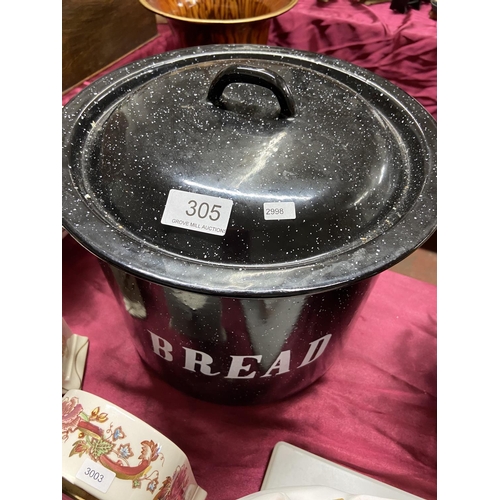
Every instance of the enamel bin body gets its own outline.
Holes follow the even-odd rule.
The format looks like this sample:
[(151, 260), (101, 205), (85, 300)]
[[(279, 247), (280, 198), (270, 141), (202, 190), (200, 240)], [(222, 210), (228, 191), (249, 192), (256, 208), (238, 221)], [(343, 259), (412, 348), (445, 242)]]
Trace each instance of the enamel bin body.
[(209, 45), (169, 52), (130, 64), (93, 82), (63, 108), (63, 227), (101, 261), (123, 311), (136, 346), (146, 363), (175, 387), (195, 397), (224, 404), (246, 404), (276, 401), (308, 387), (330, 368), (369, 291), (374, 278), (421, 246), (436, 228), (436, 122), (419, 103), (391, 83), (359, 67), (326, 56), (277, 47), (245, 45)]

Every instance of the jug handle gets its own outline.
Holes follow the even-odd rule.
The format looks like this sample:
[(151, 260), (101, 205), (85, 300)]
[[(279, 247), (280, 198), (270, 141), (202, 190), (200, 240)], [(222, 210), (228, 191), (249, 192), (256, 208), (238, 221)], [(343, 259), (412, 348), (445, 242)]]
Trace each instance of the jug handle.
[(229, 84), (236, 83), (248, 83), (258, 85), (267, 88), (273, 92), (277, 99), (281, 109), (279, 118), (289, 118), (294, 116), (296, 112), (295, 102), (288, 86), (284, 79), (276, 73), (267, 69), (240, 65), (231, 65), (219, 72), (215, 77), (211, 84), (208, 92), (207, 99), (213, 104), (223, 109), (222, 95), (225, 89)]

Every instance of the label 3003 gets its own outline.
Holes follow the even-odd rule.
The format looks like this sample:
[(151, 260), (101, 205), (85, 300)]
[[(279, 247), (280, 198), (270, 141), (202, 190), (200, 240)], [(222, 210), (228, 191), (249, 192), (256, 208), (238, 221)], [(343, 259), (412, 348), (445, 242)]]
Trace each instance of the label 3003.
[(106, 493), (114, 479), (116, 475), (115, 472), (108, 469), (88, 458), (87, 458), (81, 466), (76, 475), (76, 478), (91, 486), (104, 493)]
[(87, 467), (85, 471), (84, 470), (84, 475), (89, 477), (91, 479), (100, 483), (104, 480), (104, 475), (99, 473), (99, 472), (88, 467)]

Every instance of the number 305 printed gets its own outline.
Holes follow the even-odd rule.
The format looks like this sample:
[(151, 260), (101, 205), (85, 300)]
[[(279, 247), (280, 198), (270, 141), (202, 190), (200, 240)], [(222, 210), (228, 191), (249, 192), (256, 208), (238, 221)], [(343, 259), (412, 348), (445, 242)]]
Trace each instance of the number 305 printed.
[(215, 205), (217, 204), (209, 205), (208, 203), (204, 202), (198, 204), (196, 200), (189, 200), (188, 204), (190, 208), (184, 213), (191, 217), (196, 216), (202, 219), (206, 219), (207, 215), (210, 220), (215, 222), (219, 219), (221, 215), (220, 210), (223, 207), (220, 205)]
[(172, 189), (170, 190), (161, 221), (162, 224), (221, 236), (225, 235), (233, 205), (233, 201), (229, 199)]

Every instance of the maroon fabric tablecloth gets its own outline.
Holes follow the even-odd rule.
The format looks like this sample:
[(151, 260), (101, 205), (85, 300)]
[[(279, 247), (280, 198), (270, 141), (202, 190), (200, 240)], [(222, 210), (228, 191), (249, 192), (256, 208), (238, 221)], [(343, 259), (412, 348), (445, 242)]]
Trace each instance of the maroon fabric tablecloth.
[(385, 3), (367, 6), (355, 0), (332, 0), (326, 4), (317, 0), (299, 0), (298, 6), (289, 13), (275, 19), (271, 27), (269, 44), (295, 48), (324, 54), (347, 61), (369, 70), (397, 85), (421, 103), (437, 119), (437, 22), (429, 18), (430, 5), (423, 3), (420, 10), (411, 9), (404, 15), (393, 12), (389, 7), (390, 3)]
[[(153, 374), (142, 362), (127, 332), (117, 305), (96, 258), (81, 247), (69, 236), (63, 239), (62, 314), (74, 333), (88, 337), (90, 342), (83, 389), (109, 400), (147, 422), (172, 440), (187, 453), (200, 486), (208, 491), (208, 499), (231, 500), (259, 490), (274, 444), (284, 441), (406, 491), (430, 500), (436, 497), (436, 287), (389, 271), (381, 274), (335, 366), (310, 388), (295, 396), (277, 403), (246, 407), (227, 407), (197, 400), (181, 393)], [(325, 5), (311, 0), (300, 0), (296, 7), (273, 21), (268, 43), (327, 54), (362, 66), (392, 81), (418, 100), (436, 117), (436, 22), (428, 18), (428, 4), (402, 15), (391, 12), (389, 3), (367, 6), (348, 0), (333, 0)], [(159, 37), (112, 66), (107, 71), (144, 57), (176, 48), (168, 25), (159, 25)], [(90, 82), (94, 77), (62, 97), (64, 104)]]

